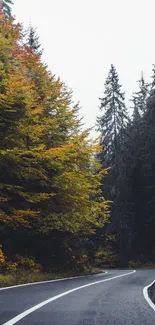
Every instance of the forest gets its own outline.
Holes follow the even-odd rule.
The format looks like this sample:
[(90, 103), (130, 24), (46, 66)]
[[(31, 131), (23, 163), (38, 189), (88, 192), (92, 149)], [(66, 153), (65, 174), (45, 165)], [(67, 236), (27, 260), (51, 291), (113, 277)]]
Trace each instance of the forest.
[(146, 83), (142, 74), (138, 82), (139, 90), (133, 94), (130, 100), (132, 109), (132, 116), (129, 115), (129, 111), (125, 104), (125, 95), (120, 84), (117, 72), (112, 64), (105, 85), (105, 92), (103, 98), (100, 99), (100, 105), (101, 113), (97, 120), (98, 128), (101, 134), (100, 144), (104, 144), (104, 149), (99, 155), (103, 168), (109, 168), (108, 174), (103, 178), (102, 192), (106, 199), (112, 201), (110, 205), (111, 209), (111, 215), (110, 219), (111, 223), (105, 226), (104, 232), (115, 237), (114, 249), (119, 257), (120, 264), (123, 266), (131, 264), (143, 265), (154, 262), (154, 256), (155, 242), (154, 238), (155, 216), (154, 212), (155, 198), (154, 186), (155, 182), (154, 176), (155, 164), (154, 132), (155, 128), (154, 120), (155, 96), (155, 69), (153, 65), (151, 83)]
[(83, 128), (83, 121), (79, 116), (79, 104), (74, 103), (72, 92), (60, 79), (55, 77), (48, 69), (47, 65), (42, 62), (42, 48), (35, 28), (30, 25), (27, 31), (11, 17), (12, 0), (4, 0), (0, 9), (0, 165), (0, 272), (5, 274), (22, 270), (30, 270), (34, 272), (48, 271), (59, 272), (65, 271), (80, 272), (88, 272), (92, 267), (125, 267), (155, 263), (155, 241), (154, 237), (155, 221), (155, 121), (155, 69), (153, 65), (151, 82), (147, 84), (142, 73), (138, 83), (139, 90), (134, 92), (130, 101), (132, 107), (127, 107), (123, 90), (115, 67), (111, 65), (108, 76), (105, 82), (105, 90), (103, 96), (99, 99), (100, 105), (100, 114), (96, 119), (96, 128), (101, 136), (91, 141), (90, 130)]

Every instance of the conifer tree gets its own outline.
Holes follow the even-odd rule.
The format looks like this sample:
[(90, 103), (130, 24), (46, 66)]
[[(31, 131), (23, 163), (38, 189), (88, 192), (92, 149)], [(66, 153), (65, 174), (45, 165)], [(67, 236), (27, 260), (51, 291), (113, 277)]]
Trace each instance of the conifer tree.
[(146, 83), (145, 82), (143, 74), (143, 71), (140, 80), (138, 82), (139, 87), (139, 91), (134, 93), (133, 95), (133, 99), (132, 100), (134, 104), (134, 115), (136, 114), (137, 118), (139, 113), (141, 117), (146, 111), (147, 100), (149, 93), (149, 85)]
[(128, 117), (127, 110), (125, 104), (125, 97), (123, 92), (121, 92), (121, 86), (119, 83), (119, 79), (115, 68), (112, 64), (110, 69), (108, 77), (105, 83), (105, 88), (104, 97), (99, 99), (101, 102), (100, 107), (102, 114), (97, 120), (98, 128), (101, 134), (101, 142), (104, 146), (104, 159), (108, 167), (112, 166), (113, 164), (118, 166), (118, 161), (119, 159), (118, 152), (122, 136), (128, 122)]
[(40, 56), (42, 55), (43, 51), (41, 48), (41, 44), (39, 42), (39, 37), (36, 32), (36, 30), (30, 23), (29, 27), (26, 32), (26, 43), (33, 53), (34, 53)]
[[(78, 105), (73, 106), (71, 94), (61, 81), (53, 76), (40, 61), (40, 57), (38, 56), (26, 46), (19, 45), (22, 32), (20, 26), (15, 24), (2, 15), (0, 22), (0, 139), (0, 223), (13, 228), (22, 227), (29, 227), (45, 233), (54, 230), (73, 233), (92, 232), (94, 228), (102, 226), (107, 219), (108, 202), (104, 200), (99, 190), (101, 180), (106, 171), (102, 169), (95, 157), (100, 148), (90, 140), (88, 131), (81, 131), (81, 123), (78, 117)], [(9, 30), (8, 37), (4, 37)]]
[(101, 134), (101, 143), (104, 147), (104, 150), (100, 156), (101, 160), (103, 166), (110, 167), (110, 171), (103, 181), (104, 185), (103, 190), (103, 194), (107, 198), (113, 201), (112, 208), (112, 226), (115, 230), (120, 243), (120, 256), (121, 264), (125, 263), (124, 262), (124, 239), (125, 241), (124, 233), (125, 221), (122, 215), (121, 210), (125, 210), (125, 208), (121, 203), (123, 198), (122, 197), (126, 176), (124, 157), (124, 151), (126, 151), (127, 134), (126, 132), (129, 121), (127, 109), (125, 105), (125, 98), (124, 94), (121, 90), (121, 86), (119, 83), (119, 79), (115, 68), (112, 64), (108, 77), (105, 83), (105, 88), (104, 97), (100, 99), (101, 103), (100, 108), (103, 113), (97, 120), (99, 130)]

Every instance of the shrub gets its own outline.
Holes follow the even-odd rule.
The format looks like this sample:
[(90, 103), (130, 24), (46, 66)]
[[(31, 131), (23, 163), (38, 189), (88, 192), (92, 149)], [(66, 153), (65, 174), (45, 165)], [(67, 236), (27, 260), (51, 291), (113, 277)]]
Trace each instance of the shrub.
[(5, 266), (5, 270), (7, 271), (16, 272), (18, 268), (18, 264), (15, 262), (7, 262)]
[(0, 267), (3, 263), (4, 265), (5, 259), (5, 258), (4, 254), (2, 250), (2, 246), (0, 244)]
[(104, 264), (108, 264), (106, 265), (113, 267), (111, 266), (115, 266), (118, 262), (118, 258), (117, 254), (113, 253), (113, 251), (105, 247), (99, 247), (96, 253), (95, 254), (95, 261), (97, 265)]
[(137, 260), (138, 261), (131, 260), (130, 262), (129, 260), (128, 266), (132, 268), (142, 267), (141, 266), (141, 262)]
[(14, 263), (17, 264), (18, 270), (30, 271), (36, 273), (40, 272), (42, 268), (41, 264), (37, 263), (36, 262), (34, 257), (25, 257), (18, 255), (16, 255)]
[(41, 264), (37, 263), (36, 262), (34, 257), (25, 257), (18, 255), (16, 255), (14, 259), (10, 261), (6, 260), (2, 250), (0, 247), (0, 270), (1, 272), (6, 274), (11, 272), (11, 273), (23, 271), (29, 271), (32, 273), (41, 273), (39, 272), (43, 269), (42, 268)]

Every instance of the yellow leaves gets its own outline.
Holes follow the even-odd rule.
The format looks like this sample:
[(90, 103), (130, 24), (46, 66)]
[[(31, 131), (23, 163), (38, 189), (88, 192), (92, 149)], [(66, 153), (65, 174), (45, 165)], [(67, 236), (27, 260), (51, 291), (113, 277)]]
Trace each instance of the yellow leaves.
[(9, 213), (5, 213), (4, 211), (0, 210), (0, 221), (3, 223), (5, 223), (13, 227), (16, 227), (21, 226), (28, 227), (30, 226), (29, 217), (30, 219), (34, 218), (40, 214), (40, 212), (38, 211), (33, 211), (29, 209), (25, 210), (23, 210), (11, 209)]
[[(21, 73), (21, 72), (18, 68), (18, 74), (15, 74), (15, 72), (9, 74), (8, 78), (7, 89), (6, 95), (9, 96), (14, 96), (17, 94), (21, 94), (26, 95), (33, 94), (33, 84), (29, 82), (29, 80), (22, 74)], [(25, 103), (27, 99), (27, 98), (25, 95)], [(28, 97), (29, 99), (29, 96)]]
[(43, 144), (39, 146), (32, 149), (32, 151), (37, 152), (41, 152), (45, 151), (46, 146)]
[(5, 197), (0, 197), (0, 203), (4, 203), (8, 202), (9, 198)]
[[(32, 124), (26, 125), (18, 125), (17, 127), (17, 131), (18, 129), (19, 133), (21, 136), (25, 141), (26, 142), (32, 143), (34, 144), (35, 142), (38, 143), (40, 139), (40, 137), (44, 134), (44, 130), (43, 126), (36, 123), (36, 125), (30, 125)], [(37, 149), (36, 147), (35, 149)]]
[(41, 212), (37, 211), (33, 211), (29, 209), (25, 210), (15, 210), (14, 208), (13, 213), (14, 217), (17, 218), (30, 217), (28, 216), (34, 217), (36, 216)]
[(104, 247), (100, 247), (99, 249), (95, 254), (96, 257), (102, 257), (100, 256), (104, 257), (102, 256), (107, 257), (109, 254), (108, 249), (107, 251)]
[[(13, 259), (14, 260), (9, 261), (5, 260), (3, 251), (1, 256), (1, 252), (2, 250), (0, 249), (0, 267), (2, 267), (3, 271), (8, 272), (12, 271), (10, 272), (25, 271), (30, 271), (35, 273), (39, 273), (40, 272), (42, 268), (41, 264), (37, 263), (33, 257), (24, 257), (20, 255), (15, 255)], [(1, 257), (2, 256), (2, 259)]]
[[(7, 19), (6, 15), (0, 13), (0, 40), (4, 38), (6, 43), (8, 44), (12, 44), (13, 45), (18, 39), (19, 41), (21, 29), (19, 24), (14, 24), (12, 19)], [(6, 36), (7, 34), (7, 38)]]
[[(49, 200), (54, 196), (57, 194), (53, 193), (29, 193), (29, 195), (27, 197), (27, 201), (31, 203), (37, 203)], [(25, 197), (26, 199), (26, 194)]]
[(5, 257), (3, 252), (1, 248), (0, 249), (0, 265), (4, 264), (5, 260)]
[(16, 255), (15, 257), (15, 261), (13, 262), (9, 262), (13, 267), (13, 264), (15, 264), (15, 268), (19, 270), (31, 270), (31, 272), (35, 272), (36, 273), (40, 272), (42, 268), (41, 264), (37, 263), (36, 262), (34, 257), (25, 257), (20, 255)]
[(41, 115), (42, 114), (44, 110), (43, 106), (40, 105), (39, 107), (39, 105), (32, 110), (31, 111), (31, 115), (39, 115), (37, 114)]
[(6, 269), (7, 271), (16, 272), (17, 270), (18, 264), (15, 262), (7, 262)]
[(0, 211), (0, 221), (5, 222), (3, 223), (7, 223), (10, 218), (9, 219), (6, 213), (5, 215), (5, 212), (1, 210)]
[(64, 146), (63, 145), (59, 147), (48, 149), (50, 150), (46, 150), (45, 156), (49, 156), (48, 155), (53, 157), (54, 158), (59, 158), (59, 156), (62, 160), (66, 158), (66, 154), (70, 152), (70, 150), (74, 148), (76, 146), (72, 143), (71, 143), (69, 144), (68, 144)]
[[(27, 46), (20, 45), (20, 27), (3, 19), (3, 23), (0, 22), (0, 54), (2, 58), (0, 66), (0, 105), (2, 126), (0, 158), (0, 168), (4, 184), (0, 184), (1, 193), (0, 206), (0, 222), (5, 223), (10, 227), (28, 227), (32, 225), (42, 231), (47, 232), (53, 229), (74, 232), (94, 233), (96, 226), (102, 226), (107, 219), (108, 209), (108, 204), (100, 195), (100, 186), (102, 177), (107, 173), (97, 161), (96, 156), (100, 149), (98, 142), (90, 139), (89, 130), (81, 131), (81, 122), (78, 117), (79, 111), (79, 105), (73, 105), (71, 91), (58, 79), (49, 73), (38, 57), (29, 50)], [(4, 36), (8, 34), (8, 39)]]

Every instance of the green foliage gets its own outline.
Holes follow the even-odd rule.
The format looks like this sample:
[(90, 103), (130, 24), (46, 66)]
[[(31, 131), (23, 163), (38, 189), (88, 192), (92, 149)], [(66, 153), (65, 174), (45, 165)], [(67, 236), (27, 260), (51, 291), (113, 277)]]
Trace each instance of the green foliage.
[[(125, 126), (125, 132), (120, 130), (121, 141), (117, 141), (117, 147), (118, 167), (115, 173), (113, 166), (106, 178), (102, 193), (109, 199), (113, 198), (112, 211), (111, 219), (112, 223), (103, 229), (103, 234), (107, 234), (113, 231), (116, 235), (117, 245), (111, 249), (115, 254), (115, 247), (117, 253), (119, 253), (120, 266), (126, 266), (129, 261), (129, 266), (136, 268), (148, 264), (148, 260), (153, 263), (155, 259), (155, 242), (154, 238), (155, 220), (155, 179), (154, 175), (155, 165), (155, 115), (155, 91), (154, 87), (155, 83), (155, 71), (153, 66), (153, 78), (151, 85), (147, 84), (142, 76), (139, 82), (139, 91), (133, 94), (132, 103), (133, 101), (133, 116), (132, 121)], [(105, 245), (101, 247), (101, 257), (103, 248), (103, 255), (108, 259)]]
[[(101, 107), (102, 114), (98, 119), (97, 117), (98, 128), (101, 134), (101, 144), (103, 144), (103, 150), (99, 155), (103, 167), (109, 167), (109, 172), (103, 181), (102, 193), (107, 199), (113, 202), (111, 205), (112, 213), (112, 226), (107, 227), (106, 229), (107, 235), (114, 231), (117, 235), (117, 239), (119, 242), (121, 248), (124, 244), (123, 235), (124, 221), (123, 215), (127, 212), (124, 209), (124, 201), (122, 195), (126, 182), (126, 172), (125, 168), (126, 160), (125, 153), (127, 149), (126, 144), (128, 140), (128, 131), (130, 119), (129, 120), (127, 109), (125, 105), (125, 97), (123, 92), (121, 92), (121, 86), (119, 83), (119, 78), (115, 68), (112, 64), (109, 73), (107, 80), (106, 78), (104, 97), (100, 99), (101, 103), (100, 109)], [(119, 259), (123, 260), (123, 256)], [(108, 254), (107, 257), (108, 260)]]
[(120, 144), (122, 135), (122, 131), (124, 131), (128, 122), (128, 117), (127, 110), (125, 104), (125, 97), (123, 92), (121, 92), (121, 87), (119, 83), (119, 79), (115, 67), (112, 65), (105, 83), (105, 88), (104, 97), (100, 99), (101, 103), (100, 107), (102, 114), (97, 120), (98, 128), (101, 134), (101, 144), (104, 145), (103, 158), (103, 163), (105, 159), (108, 168), (114, 164), (118, 167), (118, 151)]
[(98, 243), (98, 246), (95, 251), (95, 263), (98, 265), (103, 266), (105, 265), (111, 267), (117, 265), (119, 260), (119, 257), (115, 250), (116, 236), (112, 234), (109, 234), (105, 236), (101, 235), (101, 239)]
[(66, 278), (74, 276), (79, 276), (95, 274), (104, 272), (103, 271), (103, 269), (97, 268), (90, 268), (92, 269), (87, 269), (84, 271), (71, 271), (65, 272), (61, 271), (60, 273), (55, 273), (51, 271), (49, 273), (45, 272), (36, 273), (29, 271), (23, 271), (19, 273), (11, 272), (10, 272), (7, 274), (0, 274), (0, 287), (4, 287), (14, 285), (16, 285), (28, 283), (45, 281), (57, 279)]
[[(47, 232), (52, 229), (75, 232), (82, 231), (87, 232), (93, 227), (104, 223), (106, 217), (107, 203), (100, 195), (98, 190), (102, 174), (100, 166), (93, 158), (98, 147), (88, 139), (88, 132), (79, 131), (80, 122), (77, 117), (79, 107), (71, 107), (71, 97), (66, 87), (47, 72), (46, 68), (41, 63), (39, 57), (26, 47), (20, 46), (18, 42), (20, 35), (19, 27), (7, 21), (4, 17), (1, 23), (10, 30), (8, 39), (1, 30), (1, 45), (3, 58), (2, 62), (0, 103), (1, 115), (0, 168), (1, 172), (1, 203), (0, 220), (14, 228), (18, 226), (33, 227), (39, 231)], [(98, 169), (98, 175), (94, 175)], [(93, 194), (93, 199), (89, 199)]]
[(128, 262), (128, 266), (131, 268), (136, 269), (134, 268), (138, 268), (142, 266), (140, 261), (134, 261), (132, 260)]
[[(48, 236), (48, 243), (52, 253), (54, 249), (51, 245), (50, 240), (55, 232), (57, 238), (64, 237), (61, 244), (64, 249), (66, 242), (66, 237), (76, 236), (78, 242), (79, 237), (95, 233), (96, 229), (104, 226), (108, 219), (109, 215), (108, 207), (109, 203), (104, 198), (101, 193), (100, 187), (103, 176), (107, 174), (107, 170), (103, 169), (97, 158), (101, 148), (96, 141), (90, 140), (89, 131), (83, 131), (79, 117), (79, 106), (73, 104), (72, 94), (63, 83), (49, 72), (47, 68), (41, 61), (38, 42), (33, 29), (29, 30), (34, 42), (28, 44), (24, 41), (22, 27), (17, 25), (5, 15), (1, 13), (0, 22), (0, 228), (5, 253), (10, 255), (5, 269), (15, 271), (23, 265), (23, 269), (30, 268), (30, 264), (35, 264), (32, 259), (13, 261), (11, 255), (19, 252), (21, 256), (31, 256), (35, 239), (42, 235), (44, 244)], [(87, 265), (87, 253), (79, 250), (73, 262), (74, 251), (68, 260), (77, 267)], [(27, 242), (31, 240), (28, 255), (23, 243), (23, 232)], [(21, 245), (16, 246), (17, 237)], [(43, 251), (41, 259), (45, 259)], [(9, 240), (5, 240), (6, 236)]]
[(141, 117), (146, 111), (146, 105), (149, 93), (149, 85), (147, 83), (146, 84), (144, 79), (143, 72), (139, 81), (138, 80), (139, 87), (139, 91), (134, 93), (133, 95), (133, 99), (132, 100), (134, 104), (134, 114), (133, 119), (134, 118), (139, 114)]

